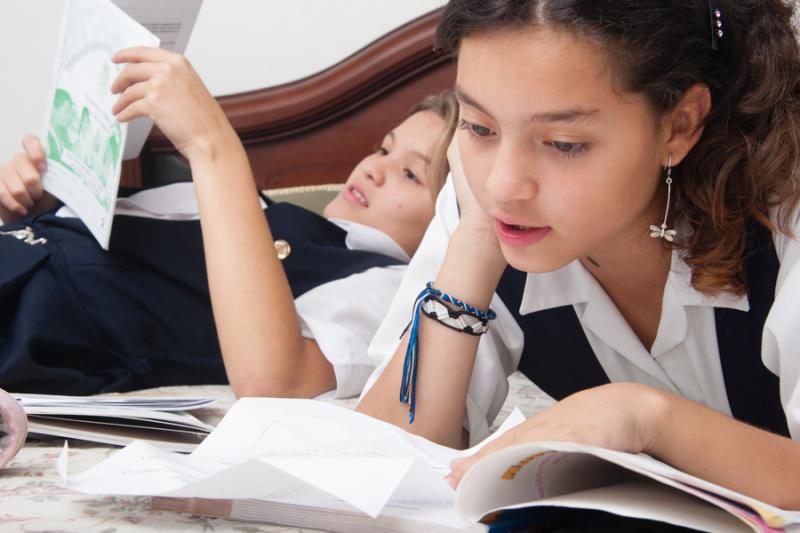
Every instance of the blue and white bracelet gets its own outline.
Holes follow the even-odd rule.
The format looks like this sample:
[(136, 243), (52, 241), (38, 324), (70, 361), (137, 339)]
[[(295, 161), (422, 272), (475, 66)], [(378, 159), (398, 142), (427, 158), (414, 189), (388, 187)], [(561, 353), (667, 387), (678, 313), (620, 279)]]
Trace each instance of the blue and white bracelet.
[[(415, 390), (417, 367), (419, 355), (419, 329), (420, 315), (424, 314), (429, 317), (452, 329), (473, 335), (480, 335), (488, 331), (488, 322), (496, 318), (496, 314), (491, 310), (483, 311), (443, 292), (433, 287), (432, 282), (428, 282), (425, 289), (419, 293), (414, 304), (410, 326), (409, 338), (404, 361), (403, 376), (400, 392), (400, 402), (409, 405), (409, 423), (413, 423), (415, 414)], [(454, 310), (444, 304), (449, 304), (458, 308), (463, 311)]]

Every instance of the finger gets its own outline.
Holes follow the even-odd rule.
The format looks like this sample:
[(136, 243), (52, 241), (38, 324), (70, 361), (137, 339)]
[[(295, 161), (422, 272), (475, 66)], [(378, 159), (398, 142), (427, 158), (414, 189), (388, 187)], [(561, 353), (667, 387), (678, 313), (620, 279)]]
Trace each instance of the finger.
[[(28, 196), (34, 201), (39, 199), (43, 194), (43, 190), (41, 180), (41, 175), (34, 161), (24, 154), (18, 154), (14, 160), (14, 170), (10, 175), (7, 181), (8, 184), (13, 184), (13, 186), (9, 185), (10, 192), (22, 203), (30, 207), (26, 202)], [(22, 191), (18, 192), (21, 187)]]
[(118, 94), (123, 92), (133, 85), (152, 79), (154, 75), (158, 72), (159, 63), (138, 63), (136, 64), (130, 64), (124, 68), (112, 83), (111, 88), (112, 94)]
[(143, 100), (147, 94), (147, 86), (146, 82), (141, 82), (130, 86), (124, 90), (117, 100), (112, 108), (112, 113), (122, 122), (119, 115), (131, 105), (135, 102)]
[(39, 139), (35, 135), (29, 134), (23, 137), (22, 144), (26, 154), (31, 163), (37, 168), (39, 172), (43, 172), (46, 168), (46, 153)]
[(169, 60), (171, 57), (179, 55), (157, 47), (138, 46), (118, 50), (112, 57), (112, 62), (117, 63), (131, 63), (154, 62), (161, 62)]
[(456, 459), (450, 462), (451, 472), (445, 478), (452, 487), (456, 488), (467, 471), (477, 462), (496, 451), (508, 446), (515, 444), (519, 439), (518, 435), (520, 428), (518, 427), (510, 430), (504, 434), (483, 446), (473, 455)]
[(151, 107), (143, 97), (135, 100), (115, 115), (116, 119), (121, 123), (125, 123), (140, 117), (147, 117), (151, 118)]
[(30, 208), (34, 205), (34, 201), (25, 185), (25, 179), (23, 179), (18, 168), (18, 171), (8, 176), (5, 181), (5, 185), (9, 193), (14, 200), (26, 208)]
[(14, 198), (6, 185), (5, 180), (0, 180), (0, 205), (9, 212), (19, 216), (23, 216), (27, 215), (27, 209)]
[(458, 141), (458, 135), (453, 135), (447, 149), (447, 154), (448, 160), (452, 163), (453, 159), (460, 158), (460, 152), (458, 152), (459, 148)]
[(452, 488), (456, 489), (471, 463), (468, 462), (468, 458), (460, 458), (453, 460), (450, 464), (450, 473), (445, 478)]

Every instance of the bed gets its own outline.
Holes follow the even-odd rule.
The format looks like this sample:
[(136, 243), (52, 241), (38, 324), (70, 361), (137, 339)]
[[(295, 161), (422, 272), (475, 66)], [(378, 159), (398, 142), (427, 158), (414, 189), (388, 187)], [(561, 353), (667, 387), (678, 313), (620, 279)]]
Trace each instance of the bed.
[[(397, 29), (325, 71), (286, 85), (219, 98), (219, 102), (245, 146), (260, 189), (270, 189), (344, 182), (357, 162), (377, 147), (385, 133), (404, 119), (410, 108), (423, 97), (452, 87), (455, 79), (455, 64), (452, 57), (433, 50), (433, 38), (440, 11), (433, 11)], [(122, 186), (151, 186), (188, 178), (188, 170), (164, 135), (154, 129), (139, 158), (124, 164)]]
[[(330, 185), (343, 182), (356, 162), (375, 147), (385, 132), (403, 119), (411, 105), (425, 95), (451, 87), (455, 76), (453, 59), (432, 50), (433, 35), (439, 12), (432, 12), (400, 28), (324, 72), (284, 86), (220, 98), (222, 106), (245, 145), (260, 188), (313, 207), (334, 190)], [(0, 530), (100, 532), (151, 531), (295, 531), (284, 527), (243, 523), (151, 510), (149, 498), (95, 497), (74, 493), (62, 487), (54, 465), (64, 443), (60, 441), (30, 441), (0, 473)], [(123, 186), (151, 186), (188, 178), (188, 170), (161, 133), (154, 129), (139, 159), (125, 163)], [(214, 405), (199, 412), (199, 418), (213, 424), (223, 416), (235, 399), (227, 385), (155, 388), (157, 394), (210, 395), (218, 399)], [(511, 392), (499, 420), (516, 404), (529, 415), (552, 402), (523, 376), (514, 374), (511, 379)], [(80, 472), (114, 453), (114, 447), (72, 441), (69, 454), (71, 472)], [(344, 405), (353, 406), (356, 400), (345, 400)]]

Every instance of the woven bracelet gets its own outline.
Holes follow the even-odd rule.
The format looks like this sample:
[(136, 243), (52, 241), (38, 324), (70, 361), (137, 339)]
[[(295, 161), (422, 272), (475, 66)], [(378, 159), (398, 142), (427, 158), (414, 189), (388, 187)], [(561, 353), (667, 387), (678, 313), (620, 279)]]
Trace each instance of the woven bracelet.
[[(492, 310), (482, 311), (437, 289), (433, 288), (432, 282), (428, 282), (424, 290), (420, 292), (415, 301), (410, 324), (406, 329), (410, 328), (408, 343), (404, 360), (403, 375), (400, 392), (400, 402), (409, 405), (409, 423), (413, 423), (415, 414), (415, 389), (419, 351), (419, 318), (423, 311), (423, 305), (434, 306), (425, 302), (435, 302), (448, 310), (447, 316), (451, 316), (445, 302), (466, 311), (462, 314), (458, 314), (454, 320), (458, 320), (459, 316), (464, 321), (469, 321), (470, 328), (474, 327), (472, 319), (484, 324), (484, 333), (488, 328), (488, 321), (493, 320), (496, 316)], [(444, 325), (448, 325), (444, 320), (440, 320)], [(466, 332), (463, 328), (458, 331)], [(432, 316), (426, 312), (426, 316)], [(468, 315), (471, 319), (466, 318)]]
[(429, 295), (423, 302), (421, 310), (424, 315), (437, 321), (448, 328), (475, 336), (479, 336), (487, 332), (489, 328), (488, 323), (488, 319), (481, 319), (466, 311), (458, 311), (451, 309), (445, 305), (437, 298)]

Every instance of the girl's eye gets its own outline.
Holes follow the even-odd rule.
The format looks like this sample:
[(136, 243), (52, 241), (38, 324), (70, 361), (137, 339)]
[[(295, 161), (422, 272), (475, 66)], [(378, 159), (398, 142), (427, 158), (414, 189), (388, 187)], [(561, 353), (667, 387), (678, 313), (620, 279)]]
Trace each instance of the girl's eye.
[(493, 135), (492, 129), (470, 122), (469, 122), (462, 118), (458, 121), (457, 128), (466, 130), (475, 136), (481, 138), (485, 138)]
[(563, 142), (561, 141), (549, 141), (544, 144), (556, 150), (561, 155), (569, 157), (577, 155), (588, 149), (588, 143)]
[(404, 175), (410, 180), (414, 181), (418, 183), (421, 183), (420, 179), (414, 174), (414, 172), (408, 169), (404, 169)]
[(376, 150), (376, 154), (381, 155), (383, 156), (388, 155), (389, 151), (385, 147), (381, 146)]

